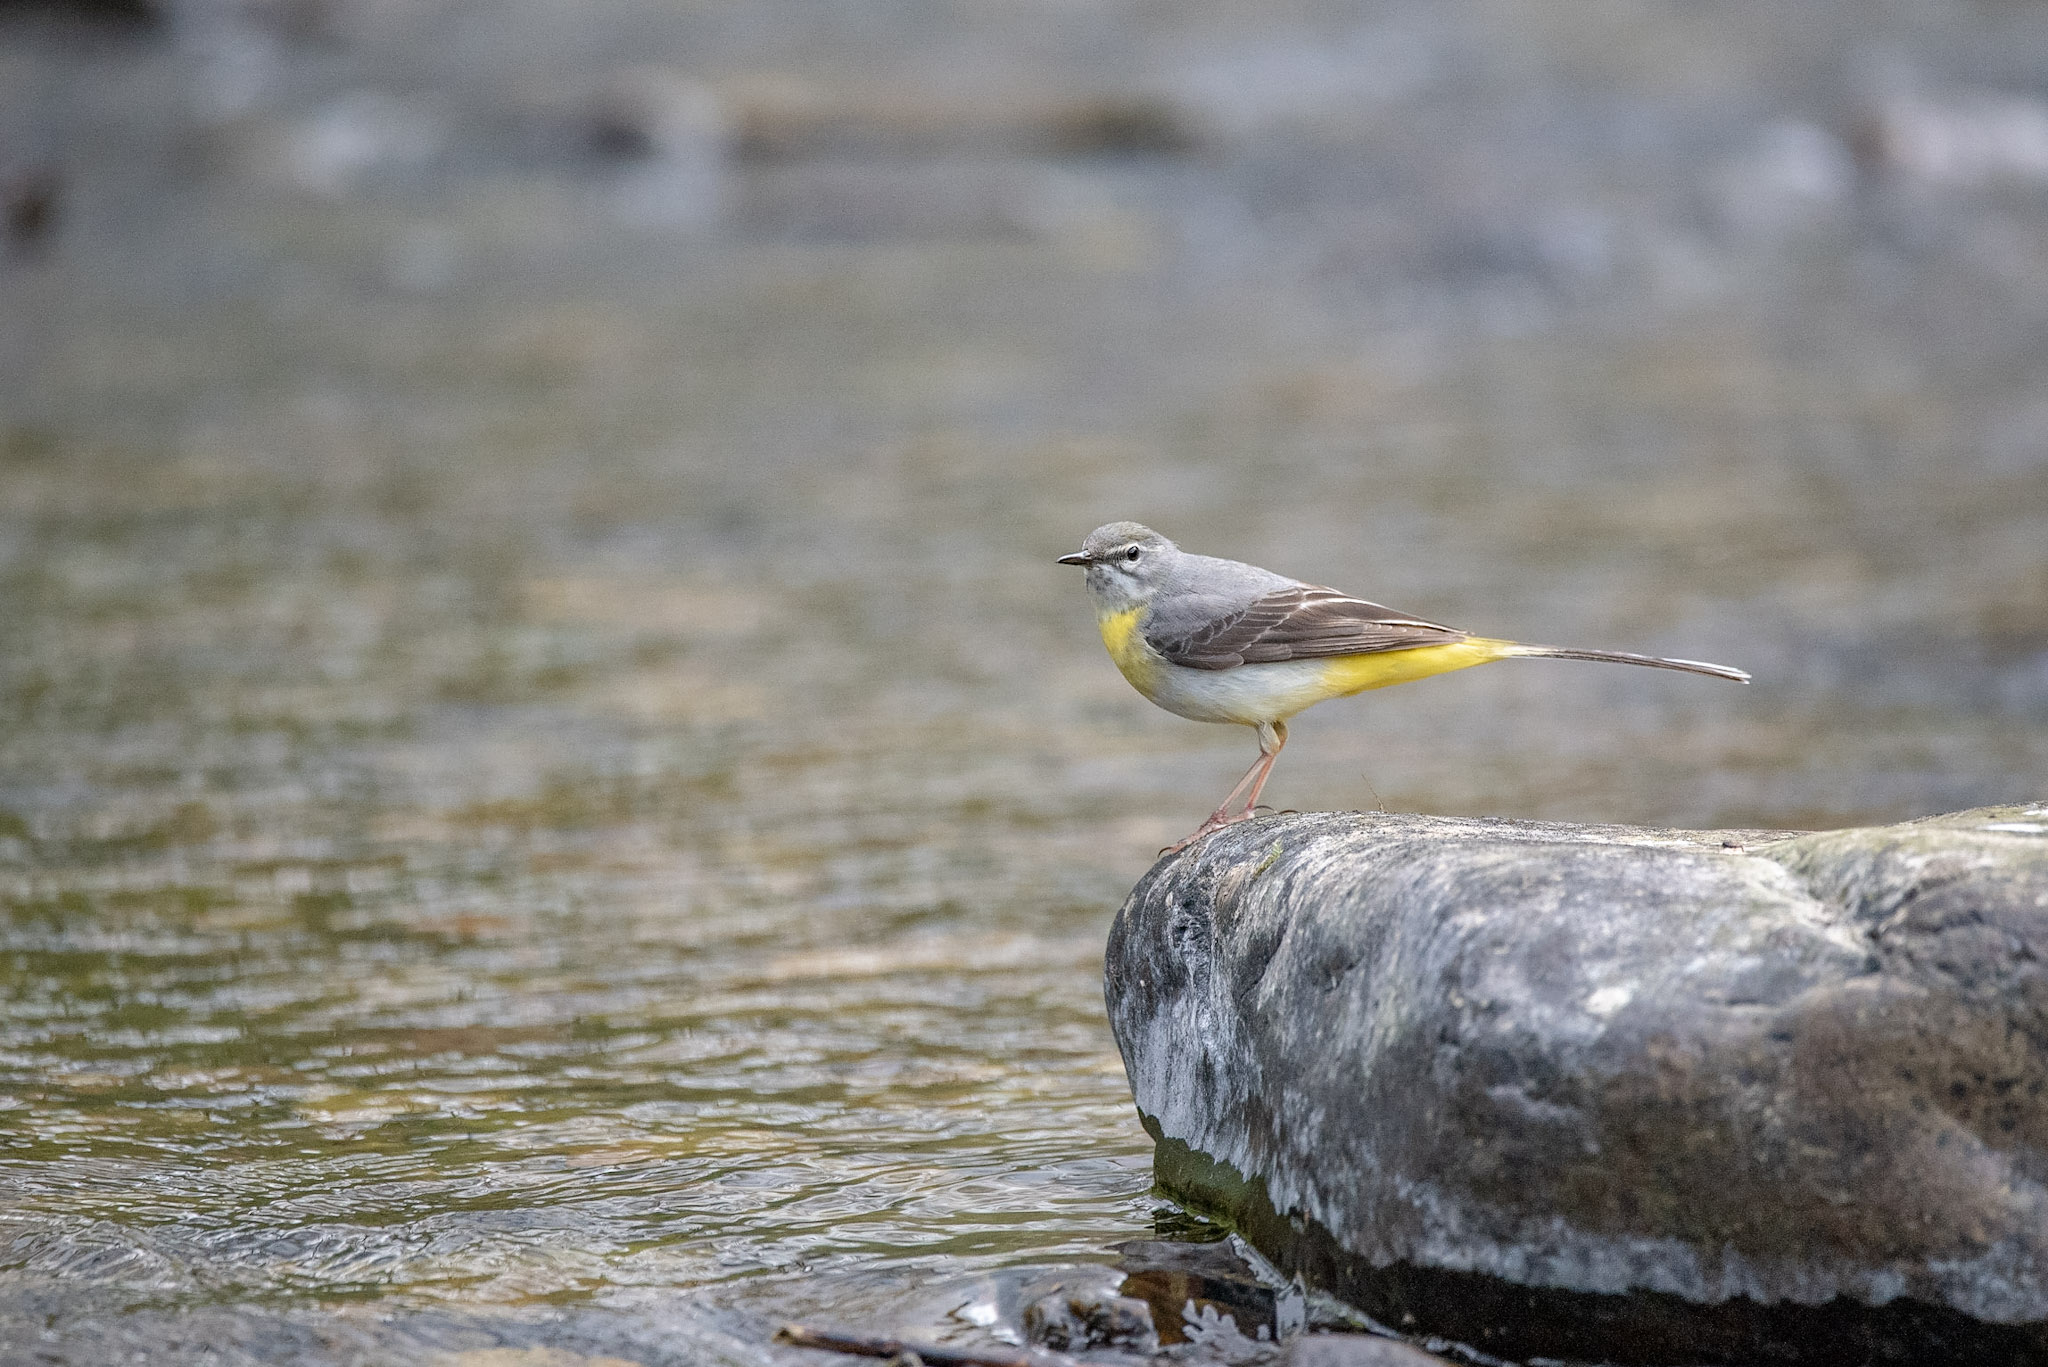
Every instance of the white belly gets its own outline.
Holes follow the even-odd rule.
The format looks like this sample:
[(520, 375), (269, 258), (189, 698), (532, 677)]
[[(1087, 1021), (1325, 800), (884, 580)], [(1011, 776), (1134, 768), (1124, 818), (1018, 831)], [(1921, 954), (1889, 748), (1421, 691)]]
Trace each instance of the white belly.
[(1251, 725), (1285, 719), (1332, 694), (1325, 680), (1327, 661), (1317, 659), (1251, 664), (1220, 671), (1198, 670), (1158, 661), (1146, 692), (1152, 702), (1185, 718), (1199, 721)]

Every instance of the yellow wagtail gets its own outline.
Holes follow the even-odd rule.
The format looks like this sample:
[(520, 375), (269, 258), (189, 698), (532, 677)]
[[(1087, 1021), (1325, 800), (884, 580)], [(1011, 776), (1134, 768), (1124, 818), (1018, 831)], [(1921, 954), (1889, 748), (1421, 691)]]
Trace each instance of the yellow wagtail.
[(1240, 562), (1191, 554), (1139, 523), (1113, 522), (1091, 532), (1079, 552), (1059, 557), (1058, 563), (1085, 566), (1103, 640), (1123, 676), (1151, 702), (1188, 719), (1256, 727), (1261, 753), (1213, 814), (1174, 851), (1224, 826), (1249, 818), (1287, 736), (1286, 720), (1318, 702), (1513, 657), (1565, 658), (1650, 666), (1749, 682), (1747, 672), (1715, 664), (1626, 653), (1538, 646), (1480, 637)]

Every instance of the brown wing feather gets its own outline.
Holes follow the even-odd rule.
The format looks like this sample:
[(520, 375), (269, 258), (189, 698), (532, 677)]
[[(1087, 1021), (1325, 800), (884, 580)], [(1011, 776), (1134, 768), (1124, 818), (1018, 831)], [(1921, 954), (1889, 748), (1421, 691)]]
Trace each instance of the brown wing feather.
[(1467, 639), (1467, 633), (1407, 616), (1391, 609), (1324, 588), (1302, 585), (1281, 589), (1260, 598), (1241, 611), (1175, 638), (1147, 638), (1169, 662), (1191, 668), (1222, 670), (1246, 664), (1391, 651), (1446, 644)]

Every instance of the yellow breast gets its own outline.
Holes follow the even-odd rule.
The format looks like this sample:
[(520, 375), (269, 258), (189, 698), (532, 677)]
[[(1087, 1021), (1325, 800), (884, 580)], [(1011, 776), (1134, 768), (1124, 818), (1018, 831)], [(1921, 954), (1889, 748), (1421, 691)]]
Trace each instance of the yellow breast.
[(1163, 659), (1147, 644), (1139, 628), (1146, 609), (1142, 607), (1100, 615), (1098, 621), (1099, 631), (1111, 657), (1125, 678), (1142, 693), (1151, 698)]

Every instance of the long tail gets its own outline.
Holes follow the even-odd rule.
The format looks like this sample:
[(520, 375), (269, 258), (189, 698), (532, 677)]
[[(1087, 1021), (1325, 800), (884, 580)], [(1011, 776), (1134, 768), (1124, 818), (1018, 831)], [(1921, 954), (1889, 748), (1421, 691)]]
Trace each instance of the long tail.
[(1515, 644), (1505, 653), (1514, 656), (1556, 658), (1619, 663), (1668, 669), (1726, 679), (1745, 684), (1750, 683), (1751, 675), (1743, 670), (1706, 662), (1649, 656), (1624, 652), (1602, 651)]

